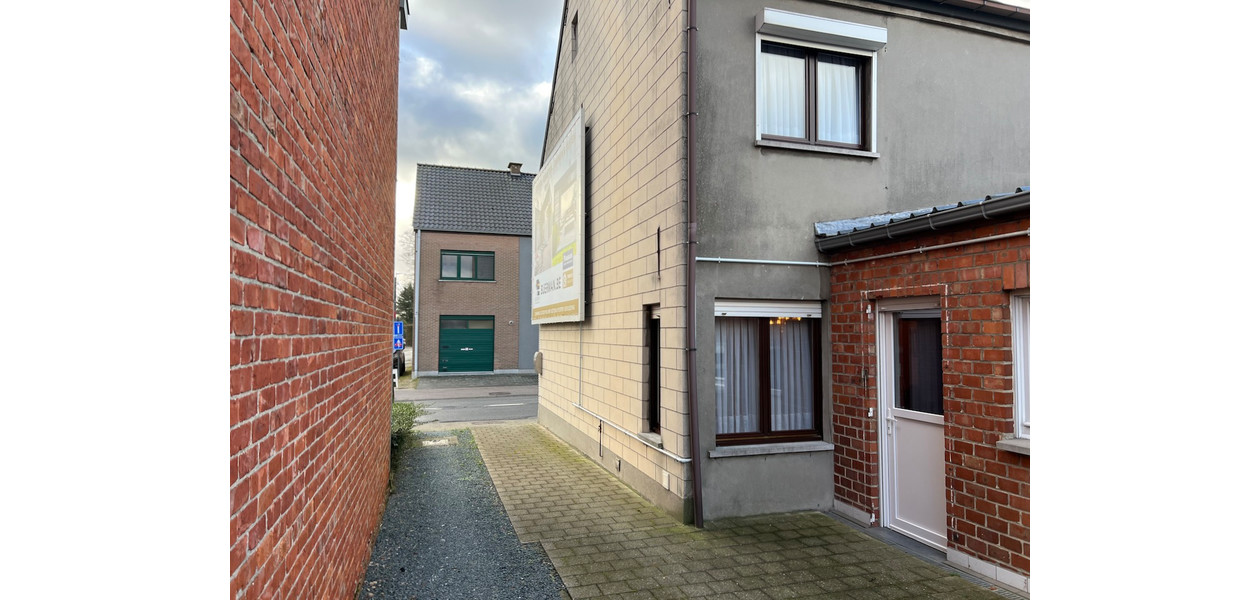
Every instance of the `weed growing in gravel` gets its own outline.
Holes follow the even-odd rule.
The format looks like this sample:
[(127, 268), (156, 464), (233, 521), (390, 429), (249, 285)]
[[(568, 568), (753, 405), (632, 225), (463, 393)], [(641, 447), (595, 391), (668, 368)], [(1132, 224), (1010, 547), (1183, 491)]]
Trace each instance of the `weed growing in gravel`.
[(395, 473), (399, 465), (402, 453), (413, 444), (415, 438), (412, 432), (416, 419), (425, 413), (422, 407), (414, 403), (396, 402), (391, 405), (391, 415), (390, 436), (391, 442), (389, 491), (393, 493)]

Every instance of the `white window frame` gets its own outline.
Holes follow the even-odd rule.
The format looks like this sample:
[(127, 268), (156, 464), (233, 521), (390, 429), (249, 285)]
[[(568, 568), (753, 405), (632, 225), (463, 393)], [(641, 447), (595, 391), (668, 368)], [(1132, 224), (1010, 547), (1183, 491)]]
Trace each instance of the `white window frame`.
[(1029, 374), (1030, 360), (1030, 291), (1012, 293), (1010, 302), (1012, 337), (1013, 386), (1015, 405), (1014, 417), (1015, 421), (1015, 436), (1019, 438), (1030, 439), (1030, 378)]
[[(754, 47), (755, 89), (754, 144), (759, 146), (780, 147), (873, 158), (878, 158), (876, 125), (877, 121), (878, 51), (886, 45), (888, 31), (884, 28), (765, 8), (757, 17), (755, 24)], [(861, 123), (869, 142), (866, 148), (855, 149), (777, 140), (762, 140), (761, 91), (763, 84), (762, 62), (761, 58), (763, 41), (859, 57), (869, 61), (869, 81), (862, 84), (869, 86), (869, 105), (867, 109), (868, 119)]]

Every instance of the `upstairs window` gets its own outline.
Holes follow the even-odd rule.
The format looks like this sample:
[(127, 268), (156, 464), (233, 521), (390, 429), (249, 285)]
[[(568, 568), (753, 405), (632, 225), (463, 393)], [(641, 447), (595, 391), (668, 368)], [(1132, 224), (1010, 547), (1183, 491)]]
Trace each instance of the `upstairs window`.
[(765, 8), (756, 20), (757, 61), (756, 66), (756, 139), (758, 145), (782, 147), (875, 157), (876, 54), (886, 45), (887, 32), (884, 28)]
[(761, 45), (760, 66), (761, 79), (758, 88), (758, 107), (761, 138), (861, 149), (867, 148), (868, 83), (869, 59), (814, 49), (763, 41)]
[(495, 277), (494, 268), (494, 252), (475, 252), (442, 250), (441, 255), (441, 265), (440, 280), (460, 280), (493, 281)]

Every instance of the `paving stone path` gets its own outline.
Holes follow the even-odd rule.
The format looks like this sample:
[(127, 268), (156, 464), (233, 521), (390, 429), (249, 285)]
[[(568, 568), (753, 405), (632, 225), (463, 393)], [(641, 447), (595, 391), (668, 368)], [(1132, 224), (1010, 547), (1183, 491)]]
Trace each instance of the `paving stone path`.
[(703, 530), (680, 524), (621, 483), (618, 479), (535, 424), (479, 426), (472, 431), (507, 514), (522, 542), (540, 542), (573, 598), (659, 599), (672, 598), (727, 598), (750, 599), (812, 598), (886, 599), (913, 598), (995, 600), (1001, 596), (815, 511), (709, 521)]

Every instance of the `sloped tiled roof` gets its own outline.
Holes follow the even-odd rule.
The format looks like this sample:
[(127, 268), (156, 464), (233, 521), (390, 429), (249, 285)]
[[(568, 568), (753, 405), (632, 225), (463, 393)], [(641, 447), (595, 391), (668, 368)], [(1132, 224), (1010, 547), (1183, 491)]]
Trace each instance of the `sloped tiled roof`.
[(535, 175), (526, 173), (514, 177), (509, 171), (425, 164), (417, 164), (417, 171), (413, 229), (424, 231), (442, 231), (531, 236), (532, 186)]

